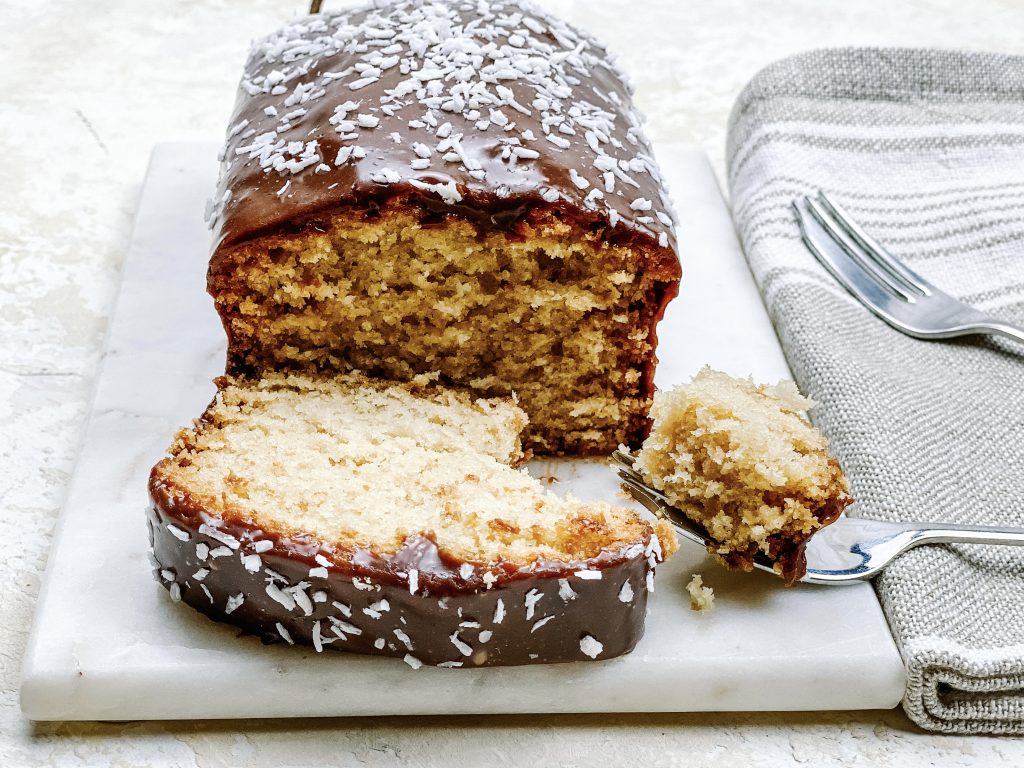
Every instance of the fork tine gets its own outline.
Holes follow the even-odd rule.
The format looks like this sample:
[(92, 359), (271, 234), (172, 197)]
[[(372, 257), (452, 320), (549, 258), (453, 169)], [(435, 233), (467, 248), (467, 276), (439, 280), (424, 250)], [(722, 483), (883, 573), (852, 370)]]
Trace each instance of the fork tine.
[(620, 467), (622, 467), (634, 472), (634, 458), (629, 454), (621, 450), (617, 449), (612, 453), (611, 459)]
[(708, 543), (707, 539), (692, 528), (684, 514), (673, 508), (659, 495), (647, 486), (624, 471), (619, 469), (619, 476), (633, 498), (658, 517), (671, 523), (678, 534), (689, 541), (706, 549)]
[(614, 468), (622, 481), (633, 484), (643, 491), (648, 497), (661, 504), (671, 506), (664, 494), (648, 485), (640, 473), (634, 469), (632, 463), (628, 466), (624, 466), (621, 459), (613, 454), (613, 458), (620, 462), (620, 466), (615, 466)]
[(839, 245), (834, 242), (810, 211), (810, 201), (806, 198), (793, 202), (793, 206), (804, 242), (815, 257), (838, 282), (872, 311), (891, 322), (884, 308), (896, 298), (884, 288), (842, 249)]
[(649, 491), (647, 487), (637, 479), (625, 471), (620, 470), (619, 475), (623, 484), (626, 485), (633, 497), (649, 510), (659, 515), (663, 515), (663, 510), (661, 502), (653, 495)]
[(615, 450), (611, 456), (612, 462), (612, 468), (616, 470), (620, 476), (628, 478), (647, 487), (641, 475), (635, 468), (635, 460), (633, 456), (620, 450)]
[(805, 196), (805, 201), (815, 220), (827, 234), (832, 241), (870, 277), (895, 296), (912, 304), (920, 295), (877, 265), (845, 232), (831, 217), (825, 209), (814, 199)]
[(838, 203), (834, 201), (823, 191), (819, 190), (818, 199), (831, 216), (853, 240), (857, 242), (871, 258), (891, 275), (909, 288), (927, 296), (934, 292), (933, 286), (927, 281), (892, 255), (879, 243), (864, 231), (856, 221)]

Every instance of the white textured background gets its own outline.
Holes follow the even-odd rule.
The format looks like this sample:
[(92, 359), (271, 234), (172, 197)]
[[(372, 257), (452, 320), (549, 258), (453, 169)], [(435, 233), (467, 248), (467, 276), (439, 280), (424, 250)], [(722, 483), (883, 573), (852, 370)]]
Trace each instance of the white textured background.
[[(249, 41), (306, 7), (295, 0), (109, 0), (0, 0), (0, 520), (5, 545), (0, 559), (0, 766), (155, 765), (159, 766), (426, 765), (706, 766), (959, 766), (1024, 764), (1024, 740), (930, 736), (916, 731), (900, 713), (503, 717), (125, 724), (32, 724), (22, 719), (17, 702), (19, 667), (51, 535), (79, 440), (109, 308), (150, 148), (158, 140), (220, 139)], [(760, 67), (781, 56), (814, 47), (863, 44), (959, 47), (1024, 53), (1024, 0), (565, 0), (549, 3), (611, 44), (633, 78), (654, 139), (702, 143), (721, 170), (727, 112), (741, 87)], [(240, 695), (261, 695), (260, 680)]]

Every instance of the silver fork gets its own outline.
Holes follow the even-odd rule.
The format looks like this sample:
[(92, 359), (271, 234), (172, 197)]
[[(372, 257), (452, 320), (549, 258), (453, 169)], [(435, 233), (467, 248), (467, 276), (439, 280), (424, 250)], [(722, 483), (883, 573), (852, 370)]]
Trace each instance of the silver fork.
[[(807, 571), (801, 582), (828, 585), (848, 584), (870, 579), (877, 575), (900, 554), (918, 545), (944, 543), (996, 544), (1024, 546), (1024, 529), (957, 525), (942, 523), (896, 523), (872, 520), (843, 514), (832, 524), (819, 530), (809, 539), (806, 549)], [(705, 548), (710, 541), (706, 532), (683, 513), (671, 505), (663, 494), (647, 485), (634, 467), (634, 458), (622, 450), (612, 454), (614, 468), (634, 499), (656, 515), (670, 522), (684, 539)], [(759, 555), (754, 562), (756, 568), (774, 573), (770, 560)]]
[(893, 256), (857, 224), (842, 207), (820, 190), (816, 199), (806, 196), (793, 202), (803, 241), (823, 266), (852, 294), (873, 313), (895, 328), (909, 335), (924, 339), (940, 339), (976, 334), (994, 334), (1024, 343), (1024, 328), (999, 320), (956, 299), (934, 286)]

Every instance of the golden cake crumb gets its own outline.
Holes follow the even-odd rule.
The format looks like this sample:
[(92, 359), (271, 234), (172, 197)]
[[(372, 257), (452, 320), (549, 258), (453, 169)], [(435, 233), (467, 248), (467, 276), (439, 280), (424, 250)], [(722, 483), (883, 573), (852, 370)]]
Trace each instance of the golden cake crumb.
[(714, 606), (714, 592), (711, 587), (703, 585), (703, 580), (701, 574), (693, 574), (691, 579), (687, 584), (686, 588), (690, 596), (690, 602), (691, 610), (698, 612), (706, 612), (712, 610)]
[(512, 239), (505, 232), (481, 230), (471, 222), (455, 218), (424, 224), (421, 213), (394, 203), (369, 220), (362, 211), (342, 211), (325, 220), (321, 231), (254, 240), (220, 255), (211, 267), (208, 285), (230, 334), (229, 371), (253, 376), (282, 370), (318, 377), (356, 369), (381, 379), (456, 384), (484, 397), (517, 395), (520, 407), (530, 416), (523, 441), (538, 454), (608, 453), (620, 442), (637, 444), (644, 434), (650, 399), (641, 381), (649, 375), (655, 348), (649, 332), (660, 304), (652, 299), (666, 279), (666, 269), (653, 267), (657, 252), (605, 241), (598, 234), (549, 215), (534, 222)]
[(672, 504), (705, 529), (714, 543), (708, 549), (728, 566), (749, 571), (756, 556), (766, 557), (790, 584), (805, 573), (804, 545), (817, 529), (835, 520), (852, 499), (838, 462), (828, 454), (826, 438), (801, 413), (815, 404), (799, 393), (792, 382), (761, 386), (705, 367), (690, 383), (656, 393), (652, 410), (653, 428), (636, 461), (645, 482), (664, 493)]

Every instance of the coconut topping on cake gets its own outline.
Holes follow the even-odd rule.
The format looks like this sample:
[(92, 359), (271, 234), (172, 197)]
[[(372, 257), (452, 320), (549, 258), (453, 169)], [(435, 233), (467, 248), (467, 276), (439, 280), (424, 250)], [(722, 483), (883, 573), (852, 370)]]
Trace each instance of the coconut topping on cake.
[(647, 234), (665, 248), (673, 241), (673, 215), (637, 111), (630, 104), (631, 89), (606, 50), (592, 38), (529, 3), (492, 1), (446, 3), (409, 0), (354, 10), (313, 15), (290, 24), (254, 44), (241, 84), (238, 102), (223, 151), (220, 189), (207, 212), (222, 241), (237, 241), (251, 232), (350, 195), (354, 188), (405, 186), (450, 207), (468, 198), (488, 197), (490, 206), (530, 193), (550, 203), (560, 200), (603, 215), (613, 223)]

